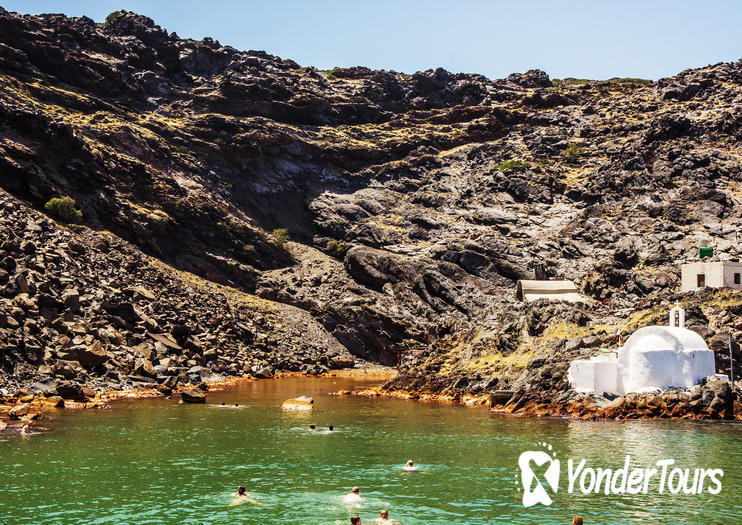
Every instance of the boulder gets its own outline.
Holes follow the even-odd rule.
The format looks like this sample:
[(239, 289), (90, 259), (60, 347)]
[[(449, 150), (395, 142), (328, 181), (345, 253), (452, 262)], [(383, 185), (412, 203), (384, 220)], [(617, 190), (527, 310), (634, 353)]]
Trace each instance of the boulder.
[(52, 370), (55, 375), (67, 379), (73, 379), (78, 376), (79, 362), (75, 361), (71, 361), (65, 360), (62, 358), (53, 364)]
[(79, 402), (83, 402), (87, 401), (83, 388), (80, 384), (72, 382), (65, 382), (59, 384), (57, 387), (57, 395), (66, 400), (70, 400)]
[(289, 399), (283, 402), (282, 406), (282, 410), (291, 411), (309, 411), (313, 410), (314, 406), (314, 401), (312, 397), (308, 396), (300, 396), (300, 397)]
[(71, 359), (78, 361), (81, 365), (87, 369), (92, 369), (105, 362), (109, 359), (108, 355), (103, 349), (98, 341), (94, 341), (91, 345), (71, 347), (70, 351), (74, 351), (74, 357)]
[(69, 289), (62, 293), (61, 299), (65, 306), (71, 311), (77, 313), (80, 309), (80, 295), (78, 291), (74, 289)]
[(132, 303), (124, 301), (125, 302), (105, 302), (102, 304), (102, 308), (111, 315), (119, 317), (125, 321), (131, 323), (141, 320), (139, 314)]
[(36, 246), (33, 242), (25, 240), (21, 243), (20, 248), (23, 253), (27, 255), (32, 255), (36, 253)]
[(31, 405), (25, 403), (20, 405), (14, 406), (8, 413), (8, 417), (15, 420), (19, 419), (24, 416), (25, 416), (29, 413), (31, 409)]
[(351, 368), (355, 365), (355, 361), (352, 358), (340, 356), (335, 356), (329, 360), (328, 365), (330, 369), (338, 369)]
[(137, 359), (134, 368), (134, 374), (137, 375), (153, 378), (157, 376), (152, 362), (147, 359), (139, 358), (141, 359)]
[(252, 369), (254, 377), (259, 378), (272, 378), (274, 374), (272, 367), (263, 367), (253, 366)]
[(181, 392), (181, 398), (183, 403), (191, 404), (206, 403), (206, 395), (202, 392), (198, 390), (194, 389), (189, 389)]
[(721, 380), (712, 375), (707, 378), (706, 388), (713, 392), (715, 396), (720, 398), (725, 399), (731, 394), (731, 386), (729, 382), (725, 380)]
[(131, 349), (135, 356), (142, 358), (142, 359), (151, 360), (153, 355), (154, 349), (152, 345), (145, 342), (135, 346), (131, 347)]
[(47, 405), (56, 408), (60, 408), (64, 407), (64, 399), (60, 396), (51, 396), (45, 399), (44, 403)]
[(54, 380), (51, 380), (47, 382), (38, 382), (32, 383), (29, 387), (30, 391), (37, 392), (46, 396), (53, 395), (56, 391), (57, 385)]

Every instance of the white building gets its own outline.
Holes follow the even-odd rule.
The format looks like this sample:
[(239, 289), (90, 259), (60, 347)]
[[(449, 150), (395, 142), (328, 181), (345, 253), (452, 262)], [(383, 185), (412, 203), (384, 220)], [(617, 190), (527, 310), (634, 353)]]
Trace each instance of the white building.
[(701, 261), (682, 265), (681, 270), (682, 277), (681, 288), (681, 292), (693, 291), (698, 288), (710, 287), (715, 288), (725, 287), (729, 288), (742, 289), (742, 263), (725, 261), (705, 262)]
[(631, 392), (648, 392), (666, 389), (672, 387), (688, 388), (696, 384), (702, 379), (715, 373), (714, 352), (710, 350), (700, 335), (684, 327), (684, 311), (677, 306), (670, 311), (670, 326), (648, 326), (635, 331), (617, 352), (594, 357), (588, 360), (576, 360), (571, 363), (568, 373), (568, 379), (573, 389), (579, 392), (601, 395), (605, 393), (621, 395)]
[(518, 280), (516, 290), (516, 298), (528, 303), (540, 299), (570, 302), (585, 302), (585, 298), (581, 296), (575, 283), (569, 280)]

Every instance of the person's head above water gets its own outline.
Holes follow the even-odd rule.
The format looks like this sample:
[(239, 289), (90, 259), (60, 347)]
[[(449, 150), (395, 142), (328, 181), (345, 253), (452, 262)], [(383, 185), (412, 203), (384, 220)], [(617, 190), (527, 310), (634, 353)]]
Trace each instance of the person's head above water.
[(572, 524), (575, 525), (583, 525), (583, 520), (582, 516), (578, 515), (573, 516), (573, 520)]
[(384, 509), (383, 508), (380, 512), (380, 518), (384, 519), (388, 519), (389, 517), (389, 515), (388, 510)]
[(359, 487), (354, 487), (351, 489), (351, 493), (355, 494), (359, 494)]
[(333, 425), (329, 425), (328, 429), (331, 431), (334, 431), (334, 427)]
[(351, 525), (361, 525), (361, 519), (359, 515), (355, 515), (351, 517), (350, 520)]
[(315, 430), (316, 428), (315, 424), (310, 424), (309, 427), (310, 430)]
[(244, 484), (243, 484), (238, 487), (238, 494), (240, 495), (244, 495), (246, 490), (246, 488)]
[(407, 461), (405, 466), (410, 467), (414, 465), (412, 460), (409, 460)]

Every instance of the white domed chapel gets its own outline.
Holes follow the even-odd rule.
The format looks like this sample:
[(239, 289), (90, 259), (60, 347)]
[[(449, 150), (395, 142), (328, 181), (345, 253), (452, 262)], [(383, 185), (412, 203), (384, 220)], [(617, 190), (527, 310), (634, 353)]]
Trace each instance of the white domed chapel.
[(667, 389), (673, 387), (688, 388), (698, 383), (702, 379), (715, 373), (714, 352), (710, 350), (701, 336), (684, 327), (685, 314), (683, 309), (677, 306), (670, 311), (669, 326), (650, 326), (639, 329), (631, 335), (617, 353), (611, 353), (594, 357), (588, 360), (576, 360), (571, 363), (568, 374), (570, 385), (578, 392), (598, 394), (608, 393), (621, 395), (631, 392), (648, 392)]

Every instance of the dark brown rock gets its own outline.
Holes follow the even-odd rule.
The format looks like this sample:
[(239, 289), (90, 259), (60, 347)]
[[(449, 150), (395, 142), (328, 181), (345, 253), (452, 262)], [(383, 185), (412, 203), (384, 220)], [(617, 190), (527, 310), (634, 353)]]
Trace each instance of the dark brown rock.
[(184, 403), (191, 404), (206, 403), (206, 395), (202, 392), (198, 390), (191, 389), (187, 390), (181, 391), (181, 398)]
[(8, 418), (16, 420), (28, 415), (32, 408), (30, 404), (24, 403), (25, 404), (18, 405), (11, 408), (8, 413)]
[(66, 382), (58, 384), (57, 388), (57, 395), (66, 400), (70, 400), (78, 402), (86, 402), (87, 400), (82, 386), (79, 383)]

